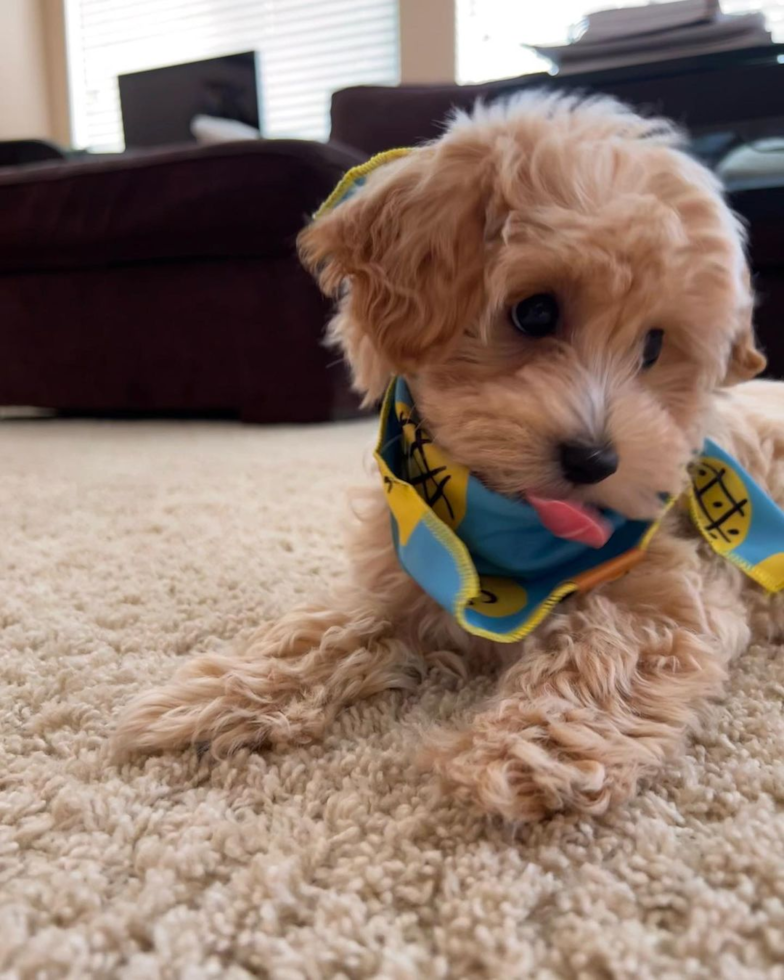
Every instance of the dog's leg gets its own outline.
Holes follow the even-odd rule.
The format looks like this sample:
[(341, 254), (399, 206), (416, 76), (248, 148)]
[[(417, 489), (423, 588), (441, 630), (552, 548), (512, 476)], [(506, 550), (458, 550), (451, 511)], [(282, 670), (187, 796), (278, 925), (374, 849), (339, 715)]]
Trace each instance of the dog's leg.
[(125, 711), (114, 739), (119, 751), (170, 749), (193, 743), (208, 744), (216, 755), (225, 755), (243, 746), (304, 743), (320, 735), (341, 706), (391, 688), (414, 688), (423, 671), (424, 661), (413, 646), (389, 636), (389, 627), (369, 610), (364, 617), (360, 610), (347, 611), (327, 604), (293, 612), (238, 651), (199, 656), (179, 670), (168, 685), (138, 697)]
[[(208, 744), (217, 756), (247, 745), (304, 743), (319, 736), (343, 706), (385, 690), (414, 688), (429, 661), (421, 651), (437, 635), (436, 624), (443, 618), (399, 566), (391, 546), (389, 515), (382, 494), (372, 493), (351, 545), (354, 575), (324, 603), (290, 613), (273, 626), (262, 629), (242, 649), (197, 657), (179, 670), (168, 685), (138, 697), (122, 715), (114, 741), (119, 752), (169, 749), (190, 744)], [(459, 654), (442, 651), (435, 656), (440, 665), (462, 673)]]
[(425, 758), (459, 795), (475, 799), (486, 810), (512, 820), (536, 820), (553, 811), (573, 809), (596, 814), (634, 794), (639, 778), (657, 769), (681, 744), (684, 733), (696, 725), (706, 700), (720, 692), (729, 660), (746, 646), (750, 637), (736, 573), (726, 567), (703, 579), (692, 560), (692, 569), (678, 569), (680, 543), (672, 543), (621, 582), (575, 602), (572, 610), (551, 620), (524, 645), (520, 658), (502, 677), (499, 691), (464, 731), (437, 733)]

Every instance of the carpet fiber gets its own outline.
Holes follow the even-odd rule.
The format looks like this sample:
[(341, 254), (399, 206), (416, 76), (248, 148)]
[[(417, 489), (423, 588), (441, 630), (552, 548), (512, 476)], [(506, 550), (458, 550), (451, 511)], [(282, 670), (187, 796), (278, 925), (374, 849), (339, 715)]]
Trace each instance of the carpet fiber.
[(189, 751), (113, 767), (107, 744), (117, 713), (131, 695), (167, 678), (176, 665), (197, 652), (212, 650), (310, 595), (340, 567), (341, 489), (360, 473), (372, 432), (368, 422), (317, 429), (255, 429), (223, 424), (150, 424), (6, 421), (0, 425), (0, 972), (6, 978), (113, 977), (143, 980), (159, 978), (475, 978), (784, 978), (784, 650), (753, 646), (734, 670), (729, 697), (683, 759), (629, 807), (596, 822), (564, 815), (519, 835), (435, 796), (430, 778), (410, 765), (422, 724), (467, 712), (491, 683), (480, 676), (464, 687), (434, 672), (415, 697), (391, 694), (347, 711), (322, 745), (292, 753), (245, 754), (218, 765)]

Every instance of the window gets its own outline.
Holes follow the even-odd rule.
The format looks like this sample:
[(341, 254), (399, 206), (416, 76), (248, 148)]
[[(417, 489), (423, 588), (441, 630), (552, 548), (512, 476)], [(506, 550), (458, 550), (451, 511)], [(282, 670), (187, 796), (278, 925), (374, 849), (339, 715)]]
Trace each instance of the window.
[(721, 5), (724, 12), (730, 14), (739, 14), (762, 10), (766, 17), (767, 25), (775, 42), (784, 42), (784, 0), (722, 0)]
[(106, 150), (123, 149), (123, 141), (117, 78), (119, 74), (256, 49), (261, 53), (261, 89), (264, 136), (324, 139), (328, 134), (329, 95), (336, 89), (358, 83), (396, 84), (399, 72), (397, 0), (67, 0), (68, 47), (74, 138), (75, 145)]
[[(548, 44), (564, 43), (569, 39), (569, 28), (593, 10), (643, 5), (643, 0), (540, 0), (528, 2), (520, 0), (456, 0), (457, 20), (457, 72), (460, 83), (479, 82), (547, 70), (549, 63), (521, 45), (525, 43)], [(720, 0), (724, 13), (743, 13), (762, 9), (766, 15), (768, 27), (776, 41), (784, 41), (784, 0)]]

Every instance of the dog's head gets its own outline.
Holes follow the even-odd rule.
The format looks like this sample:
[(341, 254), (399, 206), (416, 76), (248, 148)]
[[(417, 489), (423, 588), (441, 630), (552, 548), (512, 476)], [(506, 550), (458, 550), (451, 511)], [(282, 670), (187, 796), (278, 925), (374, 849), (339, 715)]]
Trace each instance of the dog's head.
[(492, 488), (507, 494), (526, 493), (611, 507), (631, 517), (650, 518), (660, 507), (659, 495), (678, 491), (689, 456), (701, 445), (710, 397), (719, 387), (755, 376), (766, 363), (754, 344), (751, 322), (752, 299), (741, 230), (709, 172), (679, 149), (677, 133), (662, 120), (646, 120), (608, 99), (585, 100), (538, 95), (457, 117), (444, 137), (378, 169), (355, 195), (306, 229), (300, 237), (300, 252), (327, 292), (343, 294), (331, 334), (346, 352), (358, 387), (372, 400), (379, 396), (392, 373), (405, 375), (434, 439)]

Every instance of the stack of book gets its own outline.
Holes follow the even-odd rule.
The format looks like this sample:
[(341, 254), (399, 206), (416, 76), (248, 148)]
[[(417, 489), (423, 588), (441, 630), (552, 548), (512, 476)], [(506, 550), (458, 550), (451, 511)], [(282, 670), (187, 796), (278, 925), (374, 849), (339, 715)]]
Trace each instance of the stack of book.
[(553, 61), (561, 73), (604, 69), (724, 51), (750, 48), (771, 44), (771, 36), (765, 25), (764, 16), (759, 12), (736, 15), (723, 15), (718, 0), (675, 0), (675, 2), (648, 4), (644, 6), (599, 11), (588, 15), (576, 31), (571, 44), (534, 46), (535, 51)]

